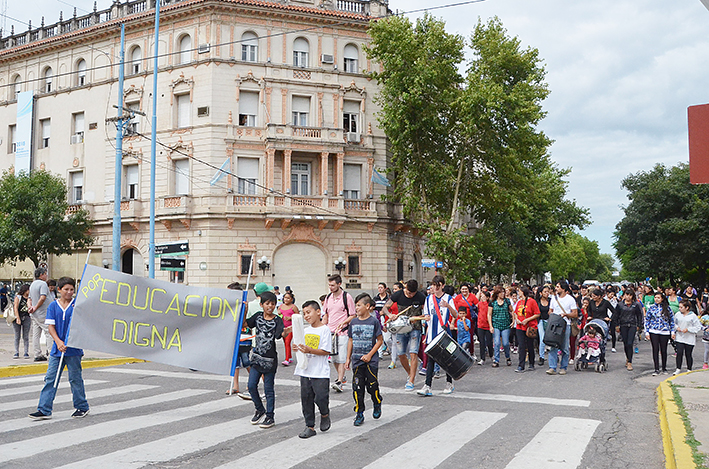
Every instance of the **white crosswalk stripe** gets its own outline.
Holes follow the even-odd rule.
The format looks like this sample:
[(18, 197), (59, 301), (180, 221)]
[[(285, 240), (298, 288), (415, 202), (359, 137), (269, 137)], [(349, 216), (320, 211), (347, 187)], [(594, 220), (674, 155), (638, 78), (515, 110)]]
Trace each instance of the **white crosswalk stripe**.
[(351, 418), (342, 419), (334, 423), (329, 431), (309, 440), (303, 440), (296, 436), (290, 439), (252, 453), (245, 457), (221, 466), (215, 469), (237, 469), (247, 467), (257, 467), (290, 468), (338, 445), (354, 438), (361, 436), (363, 432), (370, 432), (383, 425), (396, 420), (421, 408), (414, 406), (388, 405), (385, 414), (380, 419), (368, 421), (365, 428), (353, 427)]
[[(576, 468), (581, 462), (585, 450), (597, 427), (602, 422), (595, 420), (560, 417), (553, 417), (518, 454), (514, 458), (506, 467), (506, 469), (567, 469)], [(568, 444), (559, 444), (566, 440)]]
[[(101, 456), (63, 466), (55, 469), (83, 469), (87, 467), (109, 467), (115, 469), (139, 468), (146, 465), (164, 462), (211, 447), (232, 439), (236, 436), (242, 437), (246, 435), (260, 430), (258, 426), (251, 425), (249, 417), (240, 419), (190, 431)], [(283, 423), (293, 420), (302, 418), (300, 402), (277, 409), (277, 421)], [(341, 401), (330, 401), (330, 407), (334, 408), (346, 403)]]
[(165, 425), (205, 414), (249, 404), (251, 402), (230, 398), (224, 398), (195, 405), (151, 414), (149, 418), (142, 416), (132, 417), (100, 423), (81, 428), (55, 433), (52, 438), (41, 437), (0, 445), (0, 462), (5, 462), (63, 448), (142, 429), (160, 425)]
[[(424, 469), (434, 467), (444, 461), (469, 441), (475, 438), (507, 415), (503, 413), (464, 411), (432, 429), (407, 442), (368, 465), (365, 469), (386, 469), (394, 467), (419, 468)], [(420, 448), (430, 448), (430, 451), (419, 451)]]
[(4, 387), (5, 386), (10, 386), (19, 384), (32, 383), (36, 383), (43, 382), (45, 375), (43, 374), (41, 375), (37, 375), (27, 376), (15, 378), (8, 378), (0, 380), (0, 386)]
[[(0, 393), (0, 397), (5, 397), (15, 395), (38, 392), (43, 384), (40, 386), (36, 385), (20, 387), (11, 388), (4, 390)], [(98, 380), (84, 380), (84, 385), (89, 386), (106, 383), (106, 381)], [(58, 389), (62, 390), (71, 388), (68, 381), (60, 381)]]
[[(90, 406), (90, 413), (93, 415), (121, 411), (168, 402), (209, 393), (213, 391), (202, 389), (187, 389), (141, 398), (134, 399), (123, 402), (115, 402), (107, 404)], [(70, 419), (70, 416), (74, 409), (53, 413), (53, 419), (49, 420), (35, 421), (31, 420), (26, 417), (0, 422), (0, 432), (10, 431), (30, 427), (37, 427), (43, 425)]]
[[(110, 388), (90, 391), (89, 399), (98, 398), (129, 393), (156, 388), (159, 386), (151, 385), (129, 385), (118, 388)], [(20, 400), (0, 403), (0, 412), (20, 409), (24, 408), (35, 409), (38, 403), (41, 387), (35, 387), (32, 392), (37, 395), (30, 399)], [(63, 394), (55, 396), (54, 404), (72, 402), (72, 398), (71, 394)]]

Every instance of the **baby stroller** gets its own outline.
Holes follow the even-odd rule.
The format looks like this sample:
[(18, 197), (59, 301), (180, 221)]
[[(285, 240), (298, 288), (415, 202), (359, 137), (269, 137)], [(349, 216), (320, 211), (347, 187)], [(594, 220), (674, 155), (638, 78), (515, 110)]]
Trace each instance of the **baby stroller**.
[(593, 366), (596, 372), (603, 372), (608, 370), (608, 365), (606, 361), (606, 340), (609, 331), (607, 323), (601, 319), (592, 319), (584, 326), (583, 335), (587, 334), (591, 327), (594, 329), (599, 339), (599, 354), (588, 356), (586, 348), (580, 347), (581, 343), (577, 343), (577, 352), (574, 361), (574, 367), (576, 371), (589, 368), (589, 366)]

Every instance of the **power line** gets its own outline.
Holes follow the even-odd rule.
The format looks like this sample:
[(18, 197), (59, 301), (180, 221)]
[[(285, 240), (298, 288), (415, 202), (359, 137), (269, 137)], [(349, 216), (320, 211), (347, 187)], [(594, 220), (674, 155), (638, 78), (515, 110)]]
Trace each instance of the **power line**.
[[(401, 16), (426, 11), (430, 11), (454, 7), (483, 2), (488, 0), (470, 0), (468, 1), (441, 5), (413, 10), (392, 15), (387, 15), (367, 18), (374, 21), (386, 18), (390, 16)], [(304, 28), (258, 36), (257, 35), (256, 40), (278, 37), (289, 34), (294, 34), (321, 29), (320, 25), (311, 27)], [(112, 63), (108, 65), (90, 67), (85, 69), (85, 71), (94, 71), (116, 66), (125, 66), (126, 63), (132, 63), (132, 61), (126, 61), (116, 64)], [(200, 47), (196, 47), (183, 51), (180, 50), (156, 55), (159, 58), (182, 54), (184, 52), (191, 52), (198, 51)], [(0, 88), (29, 83), (42, 81), (45, 77), (38, 77), (38, 78), (0, 85)], [(210, 47), (221, 47), (243, 43), (243, 39), (236, 40), (210, 45)], [(54, 77), (62, 77), (76, 74), (77, 70), (54, 75)], [(331, 27), (349, 24), (353, 21), (342, 21), (332, 24)], [(29, 26), (29, 23), (22, 21), (0, 13), (0, 15)], [(153, 60), (157, 57), (153, 55), (141, 58), (141, 61), (148, 61)], [(106, 52), (88, 45), (86, 46), (90, 48), (107, 54)], [(254, 39), (252, 38), (246, 40), (249, 41)]]

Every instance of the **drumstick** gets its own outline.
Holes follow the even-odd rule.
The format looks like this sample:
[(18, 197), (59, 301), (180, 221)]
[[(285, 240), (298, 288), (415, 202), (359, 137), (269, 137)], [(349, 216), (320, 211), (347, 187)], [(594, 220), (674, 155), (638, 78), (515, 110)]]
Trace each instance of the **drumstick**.
[(401, 311), (397, 313), (397, 317), (399, 316), (413, 307), (413, 305), (410, 305), (410, 306)]

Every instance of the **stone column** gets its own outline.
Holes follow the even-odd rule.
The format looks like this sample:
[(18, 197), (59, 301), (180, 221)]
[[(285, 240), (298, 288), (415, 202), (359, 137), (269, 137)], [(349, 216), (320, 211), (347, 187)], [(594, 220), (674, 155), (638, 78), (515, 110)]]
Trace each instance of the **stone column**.
[(282, 192), (287, 194), (291, 194), (291, 158), (292, 150), (287, 149), (283, 151), (284, 158), (283, 181), (283, 187)]
[(266, 179), (265, 177), (266, 184), (265, 184), (268, 189), (273, 189), (274, 183), (274, 174), (275, 166), (274, 162), (275, 152), (275, 148), (266, 148), (266, 156), (265, 171)]
[(328, 184), (329, 162), (329, 152), (322, 152), (321, 155), (321, 195), (326, 196), (328, 195)]
[(336, 168), (336, 190), (337, 196), (342, 196), (344, 188), (343, 177), (344, 153), (340, 152), (341, 153), (337, 153)]

